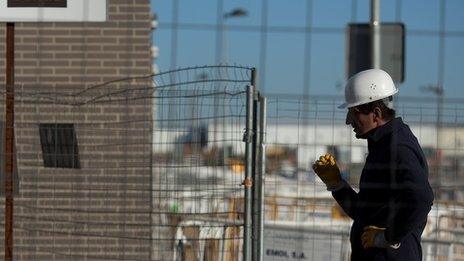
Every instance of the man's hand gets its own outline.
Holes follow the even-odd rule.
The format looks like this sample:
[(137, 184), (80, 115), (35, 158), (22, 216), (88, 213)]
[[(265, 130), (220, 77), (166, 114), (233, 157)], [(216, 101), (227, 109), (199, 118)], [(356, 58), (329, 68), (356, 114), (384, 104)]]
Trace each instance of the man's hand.
[(326, 185), (328, 190), (334, 189), (340, 186), (342, 180), (340, 175), (340, 171), (333, 156), (327, 153), (324, 156), (320, 156), (319, 160), (314, 163), (312, 167), (314, 171), (321, 179)]
[(381, 228), (374, 226), (368, 226), (364, 227), (361, 237), (362, 244), (365, 249), (372, 247), (376, 247), (375, 243), (375, 239), (377, 235), (377, 234), (382, 233), (385, 229), (386, 228)]
[(365, 249), (372, 247), (383, 248), (389, 248), (398, 249), (401, 245), (401, 243), (391, 244), (388, 243), (385, 238), (385, 228), (376, 227), (371, 225), (372, 226), (368, 226), (364, 227), (363, 232), (361, 236), (361, 240), (362, 244)]

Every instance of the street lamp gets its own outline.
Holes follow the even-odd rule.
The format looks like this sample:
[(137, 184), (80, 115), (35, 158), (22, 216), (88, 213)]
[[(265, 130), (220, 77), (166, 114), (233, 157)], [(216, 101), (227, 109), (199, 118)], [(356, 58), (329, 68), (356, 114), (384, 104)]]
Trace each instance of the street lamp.
[[(220, 29), (221, 27), (219, 42), (217, 47), (219, 52), (216, 52), (216, 60), (218, 64), (227, 64), (227, 46), (225, 25), (225, 21), (229, 19), (234, 18), (244, 17), (248, 15), (248, 11), (243, 8), (239, 7), (233, 9), (228, 12), (225, 12), (222, 16), (220, 20)], [(213, 122), (214, 128), (214, 140), (217, 141), (218, 123), (217, 114), (219, 110), (214, 110), (214, 118)], [(224, 146), (223, 155), (223, 159), (225, 163), (229, 156), (227, 152), (227, 146)], [(224, 104), (222, 105), (223, 109), (223, 113), (225, 116), (228, 102), (227, 99), (224, 99)], [(216, 109), (219, 104), (218, 98), (216, 95), (214, 98), (214, 106)], [(225, 124), (225, 122), (222, 123)]]
[(217, 55), (216, 60), (219, 64), (226, 63), (227, 63), (227, 59), (226, 55), (227, 51), (226, 34), (225, 23), (224, 23), (227, 19), (244, 17), (248, 15), (248, 11), (246, 9), (242, 8), (235, 8), (230, 11), (224, 13), (221, 20), (220, 21), (220, 31), (221, 29), (219, 43), (217, 47), (220, 50), (215, 54)]
[(242, 8), (236, 8), (228, 12), (227, 11), (224, 15), (224, 18), (237, 17), (243, 17), (248, 15), (248, 11)]
[[(218, 36), (217, 40), (216, 53), (216, 64), (227, 64), (227, 59), (226, 55), (227, 53), (226, 36), (225, 23), (224, 23), (227, 19), (243, 17), (249, 15), (246, 9), (238, 7), (240, 8), (235, 8), (228, 12), (223, 13), (222, 16), (218, 15), (218, 19), (220, 31), (217, 35)], [(217, 141), (218, 123), (217, 114), (218, 116), (218, 110), (216, 109), (214, 111), (213, 125), (214, 131), (214, 140)], [(214, 97), (214, 108), (219, 108), (218, 107), (219, 105), (217, 94)], [(223, 2), (221, 0), (219, 3), (220, 14), (222, 13), (222, 6)], [(225, 114), (224, 108), (227, 105), (223, 105), (223, 113)], [(228, 156), (224, 155), (224, 158)], [(226, 100), (223, 102), (227, 102)]]

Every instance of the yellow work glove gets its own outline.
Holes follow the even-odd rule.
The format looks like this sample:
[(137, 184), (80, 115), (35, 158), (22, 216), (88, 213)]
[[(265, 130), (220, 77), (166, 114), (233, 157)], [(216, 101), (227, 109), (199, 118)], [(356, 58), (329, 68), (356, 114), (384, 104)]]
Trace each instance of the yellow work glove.
[(361, 240), (362, 244), (365, 249), (372, 247), (383, 248), (390, 248), (397, 249), (399, 248), (401, 244), (399, 243), (394, 244), (390, 244), (386, 241), (385, 236), (385, 228), (378, 227), (374, 226), (370, 225), (372, 226), (368, 226), (364, 227), (363, 232), (361, 236)]
[(342, 181), (339, 168), (336, 163), (335, 159), (332, 155), (327, 153), (316, 160), (312, 167), (314, 171), (321, 179), (326, 185), (328, 190), (332, 190), (336, 188), (340, 187)]
[(379, 247), (381, 246), (376, 246), (375, 242), (376, 240), (376, 238), (381, 232), (383, 235), (385, 228), (382, 228), (374, 226), (367, 226), (365, 227), (364, 228), (361, 237), (362, 246), (366, 249), (372, 247)]

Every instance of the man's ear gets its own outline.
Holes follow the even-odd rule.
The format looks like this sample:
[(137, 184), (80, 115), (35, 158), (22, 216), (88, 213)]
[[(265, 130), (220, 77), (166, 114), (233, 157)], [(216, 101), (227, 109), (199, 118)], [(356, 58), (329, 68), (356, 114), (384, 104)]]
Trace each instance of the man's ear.
[(383, 114), (380, 108), (379, 107), (375, 107), (373, 110), (373, 114), (374, 116), (373, 120), (379, 123), (382, 123), (383, 121)]

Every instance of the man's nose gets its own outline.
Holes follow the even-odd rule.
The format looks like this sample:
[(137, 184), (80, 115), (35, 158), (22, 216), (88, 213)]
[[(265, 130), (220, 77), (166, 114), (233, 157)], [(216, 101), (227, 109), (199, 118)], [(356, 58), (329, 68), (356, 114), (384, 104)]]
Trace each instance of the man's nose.
[(346, 115), (346, 117), (345, 121), (346, 125), (351, 125), (351, 119), (352, 121), (351, 117), (351, 113), (348, 111)]

